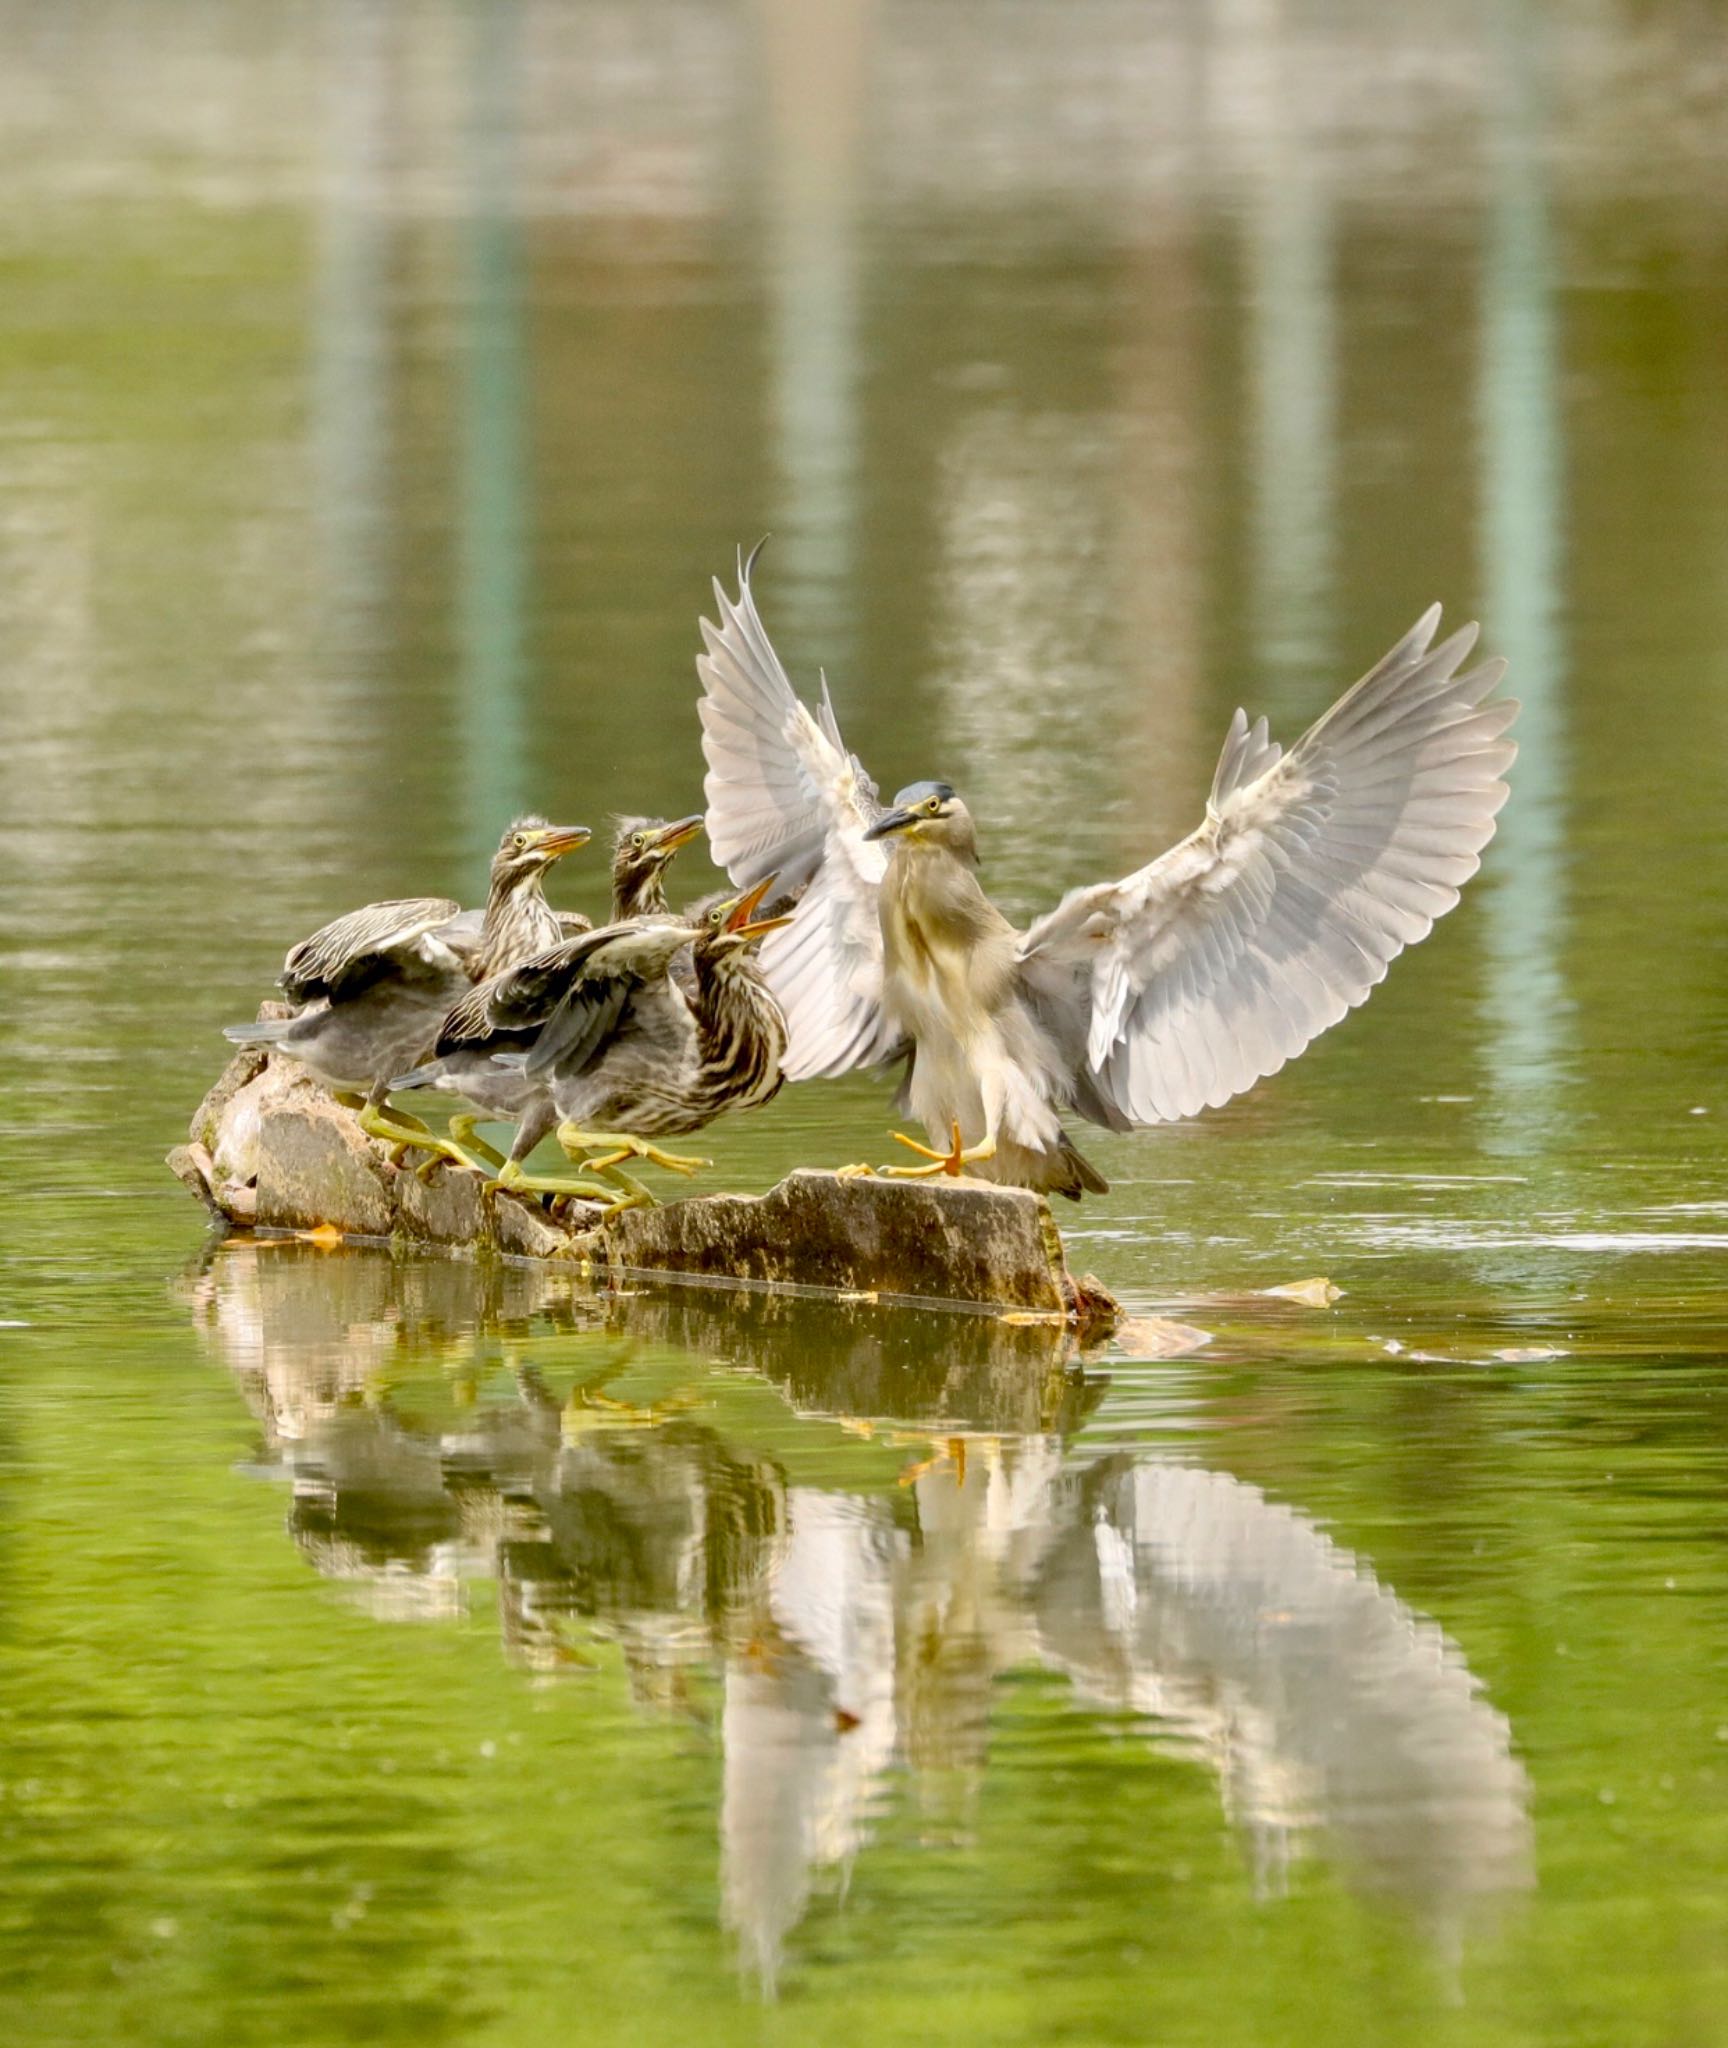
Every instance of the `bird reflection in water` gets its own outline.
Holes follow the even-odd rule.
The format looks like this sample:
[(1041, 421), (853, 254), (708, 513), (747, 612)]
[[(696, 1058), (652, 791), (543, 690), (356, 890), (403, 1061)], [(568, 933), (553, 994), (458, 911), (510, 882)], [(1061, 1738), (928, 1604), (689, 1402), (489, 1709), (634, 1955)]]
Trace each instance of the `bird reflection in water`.
[[(746, 1965), (769, 1989), (815, 1895), (845, 1883), (885, 1815), (910, 1812), (919, 1838), (935, 1846), (967, 1841), (985, 1781), (994, 1684), (1007, 1671), (1059, 1673), (1085, 1701), (1214, 1772), (1262, 1893), (1277, 1894), (1299, 1855), (1325, 1853), (1354, 1890), (1404, 1901), (1455, 1945), (1473, 1900), (1527, 1886), (1533, 1873), (1527, 1780), (1506, 1724), (1448, 1641), (1304, 1517), (1231, 1474), (1144, 1451), (1099, 1453), (1069, 1439), (1105, 1390), (1050, 1329), (685, 1289), (596, 1301), (562, 1275), (263, 1245), (217, 1253), (192, 1284), (195, 1314), (260, 1419), (269, 1466), (291, 1482), (290, 1531), (311, 1562), (396, 1619), (458, 1613), (468, 1581), (496, 1579), (506, 1653), (543, 1678), (590, 1667), (615, 1642), (644, 1707), (717, 1723), (724, 1758), (720, 1816), (722, 1911)], [(774, 1426), (738, 1429), (716, 1387), (774, 1389)], [(679, 1382), (649, 1401), (610, 1392), (618, 1366), (648, 1359)]]

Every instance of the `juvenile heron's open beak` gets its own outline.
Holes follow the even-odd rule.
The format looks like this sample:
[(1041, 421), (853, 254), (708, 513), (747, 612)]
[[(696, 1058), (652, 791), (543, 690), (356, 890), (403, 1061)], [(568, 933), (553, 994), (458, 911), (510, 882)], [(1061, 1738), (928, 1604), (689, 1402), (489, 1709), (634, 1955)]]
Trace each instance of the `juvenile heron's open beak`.
[(702, 832), (705, 822), (705, 814), (695, 814), (667, 824), (661, 828), (655, 839), (656, 850), (664, 854), (673, 853), (688, 843)]
[(909, 828), (920, 821), (920, 813), (908, 807), (899, 807), (888, 811), (864, 831), (863, 838), (867, 841), (876, 841)]
[(541, 853), (550, 861), (587, 844), (593, 835), (589, 827), (579, 826), (548, 826), (536, 833), (533, 842), (534, 849)]
[(729, 935), (745, 939), (757, 937), (790, 923), (793, 913), (762, 919), (754, 919), (753, 914), (765, 898), (778, 878), (771, 873), (737, 900), (727, 920), (725, 929)]

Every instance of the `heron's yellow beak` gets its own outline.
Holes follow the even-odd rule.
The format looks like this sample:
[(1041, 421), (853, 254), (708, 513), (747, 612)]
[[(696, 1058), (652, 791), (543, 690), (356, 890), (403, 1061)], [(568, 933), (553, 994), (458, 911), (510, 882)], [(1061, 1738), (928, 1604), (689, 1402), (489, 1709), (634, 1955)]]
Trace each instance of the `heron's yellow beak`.
[(705, 822), (704, 814), (694, 814), (663, 826), (656, 835), (654, 842), (656, 850), (664, 854), (670, 854), (687, 844), (703, 831)]
[(589, 827), (578, 826), (549, 826), (537, 832), (530, 843), (549, 860), (554, 860), (587, 844), (593, 836)]
[(727, 919), (725, 930), (729, 935), (741, 938), (758, 937), (791, 922), (793, 913), (764, 919), (754, 919), (753, 914), (765, 898), (778, 877), (771, 874), (737, 899)]

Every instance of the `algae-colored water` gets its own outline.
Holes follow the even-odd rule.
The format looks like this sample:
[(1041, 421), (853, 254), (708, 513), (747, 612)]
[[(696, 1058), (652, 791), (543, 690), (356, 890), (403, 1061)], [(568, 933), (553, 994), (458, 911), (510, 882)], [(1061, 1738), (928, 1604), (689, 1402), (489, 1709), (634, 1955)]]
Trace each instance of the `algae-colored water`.
[[(1700, 2044), (1728, 2041), (1728, 1248), (1723, 943), (1728, 890), (1728, 118), (1708, 9), (904, 4), (92, 5), (0, 8), (0, 2020), (18, 2043), (717, 2042)], [(1137, 862), (1191, 824), (1238, 700), (1291, 736), (1433, 597), (1483, 621), (1525, 704), (1514, 802), (1467, 901), (1347, 1025), (1245, 1101), (1188, 1127), (1092, 1144), (1116, 1191), (1070, 1218), (1074, 1262), (1213, 1341), (1179, 1360), (1066, 1359), (1043, 1331), (647, 1296), (598, 1312), (559, 1281), (295, 1246), (203, 1248), (201, 1217), (158, 1163), (291, 938), (368, 896), (477, 887), (487, 845), (518, 806), (591, 822), (700, 801), (692, 658), (708, 577), (766, 529), (761, 604), (798, 677), (826, 665), (849, 738), (886, 784), (945, 773), (984, 820), (988, 882), (1016, 912)], [(712, 1136), (726, 1180), (884, 1153), (886, 1091), (865, 1081), (799, 1090)], [(1323, 1309), (1255, 1292), (1323, 1274), (1347, 1292)], [(600, 863), (573, 858), (565, 899), (596, 905)]]

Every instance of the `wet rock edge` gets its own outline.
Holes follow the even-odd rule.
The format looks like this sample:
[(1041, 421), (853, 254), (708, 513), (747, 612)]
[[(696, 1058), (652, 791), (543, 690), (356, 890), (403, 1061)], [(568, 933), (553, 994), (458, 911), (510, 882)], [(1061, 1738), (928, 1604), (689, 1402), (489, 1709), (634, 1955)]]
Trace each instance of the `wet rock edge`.
[(707, 1192), (624, 1213), (596, 1231), (597, 1212), (581, 1203), (555, 1221), (534, 1197), (484, 1192), (481, 1175), (439, 1161), (422, 1180), (409, 1165), (391, 1166), (386, 1145), (363, 1134), (353, 1112), (329, 1096), (293, 1064), (247, 1049), (231, 1060), (192, 1118), (188, 1141), (169, 1152), (166, 1164), (223, 1228), (272, 1236), (327, 1232), (341, 1241), (513, 1260), (576, 1262), (604, 1286), (631, 1282), (779, 1293), (893, 1307), (937, 1307), (1073, 1326), (1089, 1338), (1108, 1336), (1123, 1312), (1096, 1280), (1069, 1274), (1058, 1228), (1042, 1196), (974, 1180), (902, 1182), (798, 1169), (760, 1196)]

